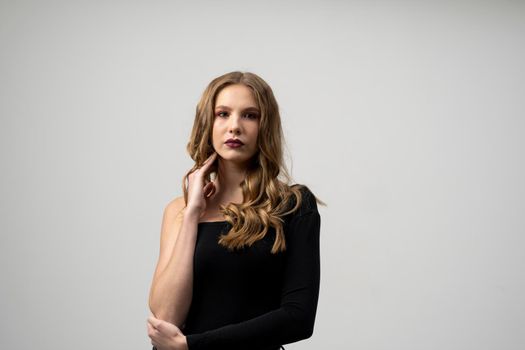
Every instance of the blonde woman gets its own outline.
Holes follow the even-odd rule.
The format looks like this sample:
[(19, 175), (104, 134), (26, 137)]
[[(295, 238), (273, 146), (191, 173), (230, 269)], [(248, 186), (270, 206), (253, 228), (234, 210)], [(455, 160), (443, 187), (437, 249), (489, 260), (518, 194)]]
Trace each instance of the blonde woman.
[(205, 90), (197, 106), (193, 127), (187, 150), (195, 164), (183, 178), (182, 189), (183, 195), (171, 201), (164, 210), (160, 241), (160, 252), (150, 291), (149, 302), (151, 314), (147, 321), (148, 333), (154, 350), (219, 350), (223, 349), (264, 350), (284, 349), (283, 345), (312, 337), (320, 288), (320, 217), (316, 203), (324, 204), (304, 185), (290, 184), (290, 177), (283, 160), (283, 135), (278, 105), (270, 86), (254, 73), (235, 71), (213, 79)]

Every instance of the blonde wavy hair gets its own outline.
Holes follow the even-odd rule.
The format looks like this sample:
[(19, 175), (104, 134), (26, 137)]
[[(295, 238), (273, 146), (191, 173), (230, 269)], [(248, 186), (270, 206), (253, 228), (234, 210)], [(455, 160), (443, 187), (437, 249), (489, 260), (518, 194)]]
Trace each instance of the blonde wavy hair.
[[(270, 87), (264, 80), (254, 73), (234, 71), (213, 79), (205, 89), (196, 108), (196, 113), (190, 139), (187, 145), (187, 152), (196, 163), (183, 178), (182, 185), (186, 205), (188, 198), (187, 184), (189, 175), (202, 166), (203, 162), (215, 151), (212, 145), (212, 131), (215, 117), (214, 110), (216, 97), (221, 90), (230, 84), (243, 84), (251, 89), (260, 112), (258, 140), (258, 150), (251, 160), (245, 178), (241, 184), (244, 200), (241, 204), (232, 203), (220, 206), (220, 211), (232, 227), (226, 235), (222, 235), (217, 243), (231, 250), (248, 246), (265, 237), (270, 227), (275, 227), (276, 237), (270, 253), (274, 254), (286, 250), (286, 245), (283, 225), (285, 216), (299, 209), (303, 200), (301, 188), (307, 187), (299, 184), (289, 185), (291, 178), (283, 159), (284, 140), (278, 104)], [(218, 177), (217, 164), (214, 164), (211, 172)], [(326, 204), (314, 196), (317, 203)], [(211, 181), (209, 174), (206, 183)]]

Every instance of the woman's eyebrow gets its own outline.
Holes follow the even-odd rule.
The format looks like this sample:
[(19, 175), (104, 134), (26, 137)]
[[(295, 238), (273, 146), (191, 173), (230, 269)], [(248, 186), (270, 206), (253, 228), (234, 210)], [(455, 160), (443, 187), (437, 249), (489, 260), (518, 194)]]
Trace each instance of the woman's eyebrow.
[[(244, 111), (253, 110), (259, 112), (259, 109), (256, 107), (250, 106), (252, 107), (248, 107), (244, 109)], [(231, 110), (231, 108), (223, 105), (219, 105), (221, 106), (218, 106), (214, 109), (222, 109)]]

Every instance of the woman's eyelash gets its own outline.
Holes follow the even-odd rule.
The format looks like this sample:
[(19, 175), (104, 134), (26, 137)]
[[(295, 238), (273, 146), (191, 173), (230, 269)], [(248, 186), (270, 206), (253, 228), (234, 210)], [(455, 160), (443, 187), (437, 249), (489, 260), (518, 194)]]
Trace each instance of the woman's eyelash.
[[(244, 115), (249, 115), (251, 116), (250, 119), (256, 119), (258, 116), (258, 114), (254, 113), (248, 113)], [(222, 115), (220, 114), (226, 113), (228, 112), (221, 111), (217, 113), (217, 116), (221, 117), (220, 116)]]

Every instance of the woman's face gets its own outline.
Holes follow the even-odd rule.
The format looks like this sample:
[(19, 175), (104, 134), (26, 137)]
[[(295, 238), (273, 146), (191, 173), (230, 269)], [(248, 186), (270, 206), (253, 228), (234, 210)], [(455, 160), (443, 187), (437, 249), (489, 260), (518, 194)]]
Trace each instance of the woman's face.
[[(257, 140), (259, 128), (260, 112), (258, 108), (251, 89), (243, 84), (233, 84), (225, 87), (217, 95), (214, 108), (215, 117), (213, 126), (212, 139), (212, 143), (215, 150), (221, 158), (243, 164), (252, 158), (258, 151)], [(242, 145), (235, 147), (226, 141), (230, 139), (234, 139), (242, 141)]]

